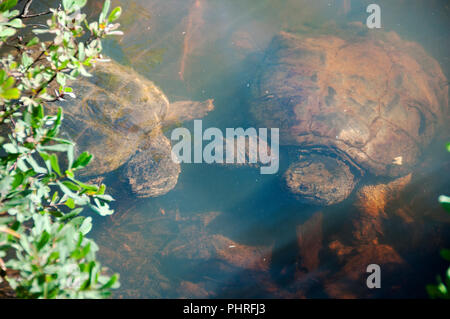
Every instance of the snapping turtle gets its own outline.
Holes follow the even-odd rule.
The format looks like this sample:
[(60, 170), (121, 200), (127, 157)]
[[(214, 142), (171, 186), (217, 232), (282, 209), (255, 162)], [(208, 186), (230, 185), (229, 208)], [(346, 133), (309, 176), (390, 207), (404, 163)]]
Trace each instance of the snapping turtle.
[(423, 150), (431, 141), (439, 127), (448, 115), (448, 96), (447, 81), (438, 63), (418, 44), (403, 40), (394, 32), (385, 33), (377, 31), (369, 34), (352, 36), (347, 39), (329, 35), (305, 36), (283, 32), (274, 38), (266, 54), (252, 94), (251, 112), (261, 126), (280, 128), (280, 144), (296, 146), (298, 154), (284, 176), (288, 189), (308, 203), (326, 205), (337, 203), (348, 197), (362, 176), (368, 174), (387, 177), (398, 177), (410, 172), (417, 163)]
[(171, 190), (176, 185), (180, 171), (180, 166), (172, 161), (171, 154), (171, 144), (168, 138), (163, 135), (163, 128), (176, 124), (180, 122), (203, 117), (214, 108), (211, 99), (203, 102), (182, 101), (171, 103), (161, 90), (151, 81), (141, 76), (131, 69), (114, 62), (98, 63), (92, 71), (93, 76), (71, 84), (79, 98), (69, 103), (62, 103), (65, 115), (63, 123), (63, 131), (73, 139), (81, 150), (87, 150), (95, 156), (96, 160), (88, 166), (85, 175), (99, 175), (116, 170), (123, 165), (123, 177), (130, 184), (133, 191), (139, 197), (150, 197), (162, 195)]

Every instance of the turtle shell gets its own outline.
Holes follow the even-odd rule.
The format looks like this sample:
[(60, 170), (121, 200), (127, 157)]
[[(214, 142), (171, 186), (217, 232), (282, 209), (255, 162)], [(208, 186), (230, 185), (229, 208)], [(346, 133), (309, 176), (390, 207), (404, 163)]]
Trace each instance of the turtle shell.
[(327, 35), (320, 35), (312, 37), (283, 32), (274, 38), (268, 50), (254, 89), (251, 112), (263, 127), (280, 128), (280, 144), (300, 146), (305, 149), (319, 149), (328, 150), (365, 171), (378, 175), (395, 177), (407, 173), (417, 162), (423, 150), (430, 142), (447, 113), (448, 99), (447, 81), (438, 63), (417, 43), (405, 41), (393, 32), (385, 33), (377, 31), (364, 36), (354, 36), (348, 39)]
[(64, 111), (63, 131), (75, 142), (80, 150), (87, 150), (97, 158), (87, 168), (87, 175), (98, 175), (115, 170), (126, 162), (137, 150), (140, 144), (145, 141), (152, 132), (160, 132), (160, 125), (162, 120), (168, 112), (169, 103), (167, 98), (161, 90), (152, 82), (139, 75), (131, 69), (114, 62), (107, 63), (97, 63), (95, 67), (91, 72), (92, 77), (86, 78), (71, 84), (78, 97), (74, 100), (69, 100), (62, 103)]

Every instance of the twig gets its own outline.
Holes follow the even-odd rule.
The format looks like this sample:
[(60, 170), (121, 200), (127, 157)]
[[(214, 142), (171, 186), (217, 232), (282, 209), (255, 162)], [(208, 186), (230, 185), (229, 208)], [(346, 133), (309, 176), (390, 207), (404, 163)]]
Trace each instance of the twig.
[(25, 19), (37, 17), (50, 14), (53, 12), (50, 11), (46, 11), (48, 12), (43, 12), (35, 14), (25, 15), (27, 16), (21, 16), (22, 19)]
[(27, 1), (20, 15), (21, 17), (22, 15), (22, 17), (27, 15), (29, 11), (29, 9), (33, 1), (34, 0), (27, 0)]
[(7, 269), (5, 264), (2, 258), (0, 258), (0, 275), (1, 277), (5, 277), (7, 273), (6, 274)]
[(24, 7), (20, 13), (20, 14), (10, 19), (11, 20), (18, 18), (24, 19), (36, 17), (49, 14), (51, 13), (51, 11), (43, 12), (35, 14), (29, 14), (29, 9), (33, 2), (33, 0), (27, 0), (27, 1), (24, 6)]
[(0, 232), (3, 232), (13, 236), (17, 238), (20, 238), (21, 237), (20, 234), (19, 234), (13, 230), (2, 226), (1, 228), (0, 226)]

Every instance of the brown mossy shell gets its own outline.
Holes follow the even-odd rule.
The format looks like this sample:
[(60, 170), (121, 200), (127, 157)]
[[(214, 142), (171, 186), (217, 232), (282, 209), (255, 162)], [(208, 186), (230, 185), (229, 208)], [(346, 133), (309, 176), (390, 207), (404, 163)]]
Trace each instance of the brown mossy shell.
[(88, 151), (94, 155), (95, 159), (87, 168), (86, 175), (98, 175), (115, 170), (126, 162), (136, 151), (141, 143), (149, 139), (151, 132), (160, 127), (162, 120), (167, 112), (169, 105), (168, 99), (154, 83), (138, 75), (134, 71), (115, 62), (97, 63), (95, 67), (91, 72), (92, 77), (78, 81), (72, 84), (74, 91), (77, 95), (76, 101), (70, 100), (63, 103), (64, 111), (63, 131), (73, 139), (80, 151)]
[(303, 148), (318, 147), (337, 150), (360, 167), (374, 174), (393, 177), (405, 174), (417, 163), (422, 151), (430, 142), (442, 121), (448, 114), (448, 96), (447, 81), (438, 63), (417, 43), (402, 40), (396, 33), (370, 32), (363, 37), (355, 35), (345, 39), (336, 36), (324, 35), (311, 37), (282, 32), (271, 43), (255, 86), (251, 112), (263, 127), (280, 127), (280, 144), (299, 146)]
[(163, 195), (175, 187), (181, 167), (172, 161), (170, 141), (163, 135), (163, 125), (173, 125), (174, 123), (203, 117), (214, 108), (212, 100), (203, 102), (181, 101), (170, 104), (163, 92), (151, 81), (138, 74), (132, 69), (113, 62), (97, 64), (90, 72), (93, 76), (71, 84), (78, 98), (61, 103), (64, 109), (63, 133), (76, 143), (78, 152), (87, 151), (94, 155), (95, 160), (81, 173), (88, 176), (99, 175), (113, 171), (124, 165), (123, 173), (124, 177), (138, 197), (147, 197)]

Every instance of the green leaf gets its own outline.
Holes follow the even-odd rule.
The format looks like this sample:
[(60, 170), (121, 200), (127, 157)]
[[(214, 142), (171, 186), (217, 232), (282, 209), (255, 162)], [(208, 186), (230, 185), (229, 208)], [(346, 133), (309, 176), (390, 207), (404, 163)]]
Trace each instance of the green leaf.
[(60, 167), (58, 162), (58, 158), (55, 153), (50, 156), (50, 161), (52, 169), (60, 176), (62, 175), (60, 169)]
[(37, 250), (40, 251), (49, 241), (51, 237), (49, 233), (48, 232), (44, 230), (37, 244), (36, 245)]
[(108, 204), (104, 203), (102, 203), (96, 198), (94, 198), (94, 201), (95, 205), (90, 204), (89, 207), (101, 216), (108, 216), (113, 214), (114, 212), (114, 211), (110, 209)]
[(11, 20), (13, 21), (8, 22), (8, 25), (15, 28), (23, 28), (24, 26), (24, 24), (23, 24), (21, 19), (17, 18), (15, 19)]
[[(33, 156), (30, 155), (26, 157), (26, 160), (30, 165), (36, 173), (42, 174), (46, 174), (47, 172), (47, 170), (39, 165), (33, 157)], [(42, 153), (41, 156), (42, 158)]]
[(12, 154), (17, 154), (19, 152), (17, 148), (14, 144), (10, 143), (6, 143), (8, 144), (4, 144), (3, 147), (6, 152)]
[(17, 0), (3, 0), (0, 5), (0, 12), (4, 12), (11, 9), (15, 6), (17, 5)]
[(55, 191), (52, 197), (52, 198), (51, 202), (54, 203), (58, 200), (58, 194), (59, 196), (58, 191)]
[(58, 72), (56, 76), (57, 83), (60, 84), (63, 88), (66, 84), (66, 75), (64, 73)]
[(121, 15), (122, 11), (121, 7), (116, 7), (111, 13), (108, 18), (108, 22), (112, 22), (118, 19)]
[(446, 295), (448, 293), (447, 288), (443, 283), (440, 283), (437, 287), (438, 291), (443, 295)]
[(439, 196), (439, 201), (446, 211), (450, 212), (450, 197), (444, 195), (440, 195), (442, 196)]
[(94, 156), (87, 152), (83, 152), (73, 163), (71, 168), (74, 169), (83, 168), (87, 166)]
[(84, 219), (83, 222), (80, 227), (79, 231), (84, 235), (85, 235), (90, 232), (90, 231), (92, 228), (92, 217), (88, 217)]
[(11, 89), (7, 89), (7, 90), (2, 92), (1, 95), (4, 99), (9, 100), (19, 99), (20, 95), (20, 92), (18, 88), (13, 88)]
[[(74, 155), (75, 149), (74, 151), (74, 146), (73, 144), (69, 146), (67, 151), (68, 165), (69, 168), (72, 168), (74, 159)], [(71, 169), (69, 169), (70, 172), (72, 176), (69, 176), (73, 178), (73, 173)], [(67, 174), (68, 176), (70, 175), (68, 174)]]
[(86, 57), (85, 53), (85, 49), (84, 44), (83, 42), (80, 42), (78, 46), (78, 57), (80, 61), (84, 61)]
[(28, 54), (24, 53), (22, 55), (22, 64), (24, 68), (27, 68), (32, 65), (34, 61)]
[(23, 183), (24, 179), (24, 174), (17, 172), (15, 176), (14, 175), (14, 180), (11, 186), (13, 190)]
[(65, 205), (71, 209), (74, 209), (75, 207), (75, 203), (73, 199), (72, 198), (68, 198), (65, 204)]
[(50, 140), (63, 144), (65, 144), (69, 146), (73, 146), (74, 144), (74, 143), (68, 140), (60, 138), (55, 137), (51, 137), (53, 138), (50, 138)]
[(76, 184), (86, 191), (96, 192), (100, 189), (95, 185), (91, 185), (83, 183), (75, 179), (72, 179)]
[(109, 195), (95, 195), (95, 198), (98, 198), (105, 201), (109, 202), (114, 201), (113, 197)]
[(113, 288), (118, 288), (118, 286), (114, 284), (118, 283), (119, 276), (117, 275), (119, 274), (115, 274), (113, 275), (112, 275), (108, 282), (103, 285), (100, 289), (102, 290), (105, 289), (109, 289), (115, 287)]
[(33, 39), (29, 41), (26, 45), (28, 47), (34, 46), (35, 45), (39, 43), (39, 38), (37, 37), (33, 37)]
[(103, 195), (105, 194), (106, 186), (103, 184), (102, 183), (97, 193), (97, 195)]
[(66, 170), (65, 173), (68, 178), (72, 179), (74, 178), (74, 174), (72, 170)]
[(106, 19), (106, 17), (110, 9), (110, 0), (106, 0), (104, 3), (102, 11), (100, 15), (99, 20), (100, 23), (104, 23)]
[(0, 26), (0, 37), (9, 37), (13, 36), (16, 32), (16, 29), (7, 27), (4, 27)]
[(13, 87), (15, 82), (15, 79), (12, 77), (8, 77), (2, 87), (5, 90)]
[(40, 150), (49, 151), (62, 152), (66, 152), (69, 148), (68, 144), (54, 144), (56, 145), (44, 146), (40, 147)]
[(73, 9), (74, 4), (74, 0), (63, 0), (62, 2), (63, 6), (66, 11), (71, 12)]
[(73, 0), (75, 1), (75, 5), (80, 9), (84, 7), (86, 5), (87, 1), (88, 0)]
[(34, 120), (38, 123), (44, 118), (44, 109), (42, 105), (43, 104), (39, 104), (39, 105), (33, 108), (32, 112), (32, 116)]
[(81, 187), (76, 184), (73, 183), (69, 181), (63, 181), (62, 184), (63, 184), (69, 188), (70, 190), (75, 191), (80, 191), (81, 189)]
[(60, 219), (61, 222), (74, 218), (80, 214), (83, 210), (84, 209), (80, 207), (80, 208), (75, 209), (70, 212), (66, 214), (62, 217)]
[(81, 196), (76, 193), (75, 193), (68, 188), (68, 187), (61, 183), (62, 182), (57, 181), (56, 183), (65, 194), (69, 197), (73, 198), (76, 204), (81, 206), (89, 204), (89, 198), (85, 195)]
[(25, 251), (26, 252), (30, 255), (33, 253), (31, 248), (30, 246), (29, 237), (25, 236), (21, 236), (20, 240), (20, 244)]
[(440, 252), (441, 255), (445, 260), (450, 261), (450, 249), (442, 249)]
[(61, 213), (63, 212), (57, 211), (50, 211), (49, 214), (54, 217), (59, 218), (63, 216), (65, 216)]
[(427, 285), (426, 288), (427, 292), (430, 297), (431, 298), (435, 299), (440, 297), (440, 293), (439, 291), (435, 285)]
[(1, 69), (0, 72), (0, 85), (4, 83), (7, 79), (8, 77), (6, 71), (3, 69)]
[(82, 271), (89, 274), (89, 278), (84, 282), (82, 284), (80, 288), (80, 290), (86, 290), (90, 288), (91, 286), (92, 281), (93, 273), (96, 263), (93, 261), (92, 261), (88, 263), (87, 267), (85, 267)]

